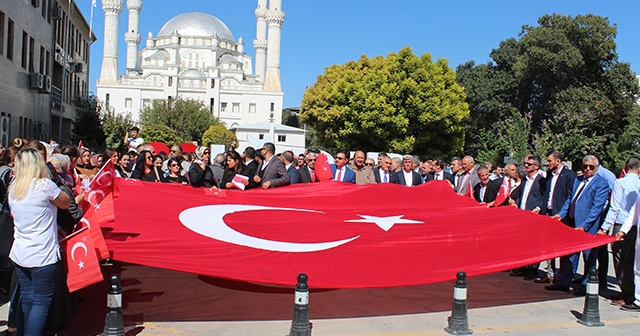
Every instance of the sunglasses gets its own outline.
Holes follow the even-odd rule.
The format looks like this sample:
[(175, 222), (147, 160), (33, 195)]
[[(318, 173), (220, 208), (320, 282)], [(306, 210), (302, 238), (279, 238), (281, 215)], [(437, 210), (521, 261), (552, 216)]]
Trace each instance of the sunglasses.
[(525, 167), (526, 166), (530, 166), (534, 165), (534, 163), (524, 162)]
[(375, 165), (372, 163), (366, 163), (363, 165), (367, 166), (371, 166), (372, 167)]
[(170, 167), (179, 167), (179, 165), (177, 164), (171, 164)]
[(314, 162), (317, 160), (315, 159), (308, 159), (305, 161), (310, 162)]
[(583, 169), (595, 170), (596, 166), (594, 165), (587, 165), (585, 164), (581, 167), (583, 167)]
[(211, 153), (209, 152), (204, 152), (203, 155), (208, 155)]
[(346, 157), (336, 157), (336, 160), (346, 160)]
[(145, 160), (152, 160), (152, 156), (147, 156), (146, 158), (145, 156)]

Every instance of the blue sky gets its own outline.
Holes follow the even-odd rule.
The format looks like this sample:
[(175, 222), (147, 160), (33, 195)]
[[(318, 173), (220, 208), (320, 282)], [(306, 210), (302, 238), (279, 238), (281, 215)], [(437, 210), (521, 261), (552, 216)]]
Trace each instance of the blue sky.
[[(434, 59), (446, 58), (453, 69), (458, 65), (470, 60), (480, 63), (490, 61), (489, 54), (504, 39), (517, 36), (524, 24), (536, 25), (538, 17), (546, 13), (569, 15), (594, 14), (607, 17), (612, 24), (617, 24), (618, 34), (616, 41), (620, 61), (630, 63), (633, 71), (640, 74), (640, 0), (613, 1), (579, 0), (493, 1), (469, 0), (447, 1), (413, 0), (283, 0), (282, 9), (286, 14), (282, 35), (281, 73), (285, 107), (300, 106), (306, 84), (311, 86), (327, 66), (358, 59), (363, 54), (372, 57), (398, 51), (405, 46), (411, 46), (415, 54), (430, 53)], [(255, 37), (256, 22), (254, 12), (258, 0), (199, 0), (199, 11), (215, 15), (227, 25), (237, 39), (241, 36), (245, 42), (245, 51), (254, 57), (252, 42)], [(196, 0), (144, 0), (140, 21), (140, 31), (143, 37), (141, 48), (149, 31), (155, 36), (167, 21), (179, 14), (196, 10)], [(90, 90), (94, 92), (102, 61), (104, 16), (99, 0), (93, 16), (93, 29), (98, 39), (91, 47)], [(119, 72), (124, 73), (126, 46), (123, 37), (127, 27), (126, 5), (120, 19)], [(76, 0), (88, 22), (90, 18), (91, 0)]]

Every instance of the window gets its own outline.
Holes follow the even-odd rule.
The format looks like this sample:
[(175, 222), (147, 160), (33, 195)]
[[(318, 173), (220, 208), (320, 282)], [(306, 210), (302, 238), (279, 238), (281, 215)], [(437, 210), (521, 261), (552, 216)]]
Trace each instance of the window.
[(264, 138), (264, 134), (259, 134), (259, 140), (263, 140)]
[(40, 1), (38, 0), (31, 0), (31, 2), (32, 6), (36, 8), (40, 6)]
[(274, 112), (275, 108), (275, 103), (271, 102), (273, 103), (270, 103), (270, 111), (273, 112)]
[(51, 0), (43, 0), (43, 2), (41, 8), (41, 16), (46, 19), (47, 15), (47, 11), (48, 5), (47, 7), (47, 2)]
[(151, 100), (149, 98), (145, 98), (142, 100), (143, 106), (144, 107), (150, 107), (151, 105)]
[(26, 69), (27, 67), (27, 62), (28, 34), (24, 31), (23, 30), (22, 41), (22, 51), (21, 66)]
[(278, 135), (277, 137), (277, 141), (280, 142), (286, 142), (286, 135)]
[(48, 51), (46, 51), (45, 66), (45, 74), (49, 75), (51, 73), (50, 70), (50, 52)]
[(40, 58), (39, 69), (39, 73), (44, 74), (48, 74), (46, 73), (45, 72), (45, 58), (46, 56), (44, 46), (41, 46), (40, 51)]
[(171, 87), (173, 83), (173, 79), (172, 77), (168, 77), (168, 86)]
[(107, 109), (109, 108), (110, 104), (110, 94), (107, 93), (105, 96), (105, 105)]
[(220, 112), (224, 113), (225, 112), (227, 111), (227, 104), (228, 103), (225, 102), (221, 103)]
[(249, 106), (249, 113), (256, 113), (256, 104), (254, 103), (250, 103)]
[(214, 114), (215, 99), (216, 98), (210, 98), (210, 113)]
[(13, 60), (14, 48), (14, 22), (10, 18), (8, 22), (7, 37), (7, 58), (11, 60)]
[(214, 89), (215, 87), (215, 79), (211, 79), (211, 88)]
[(0, 11), (0, 55), (4, 54), (4, 30), (5, 16), (4, 12)]
[(130, 108), (132, 107), (132, 98), (127, 97), (126, 99), (125, 97), (125, 107)]
[(29, 41), (29, 49), (28, 62), (29, 72), (34, 72), (34, 58), (35, 40), (32, 38), (30, 38)]
[(232, 106), (232, 112), (235, 113), (239, 113), (240, 111), (240, 103), (233, 103)]

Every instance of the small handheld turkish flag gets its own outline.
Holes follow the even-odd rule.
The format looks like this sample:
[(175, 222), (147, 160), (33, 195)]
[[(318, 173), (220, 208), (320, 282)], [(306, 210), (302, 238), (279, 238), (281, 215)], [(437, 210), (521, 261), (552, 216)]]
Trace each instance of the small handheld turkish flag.
[(61, 249), (64, 251), (67, 276), (67, 285), (70, 292), (72, 292), (103, 280), (103, 278), (88, 227), (85, 227), (60, 241)]
[(510, 192), (509, 187), (508, 178), (503, 178), (503, 181), (500, 188), (495, 200), (494, 199), (493, 207), (496, 207), (502, 205), (508, 197)]
[(91, 206), (95, 207), (99, 205), (105, 197), (114, 191), (114, 187), (115, 169), (110, 159), (100, 170), (91, 181), (88, 188), (85, 191), (86, 194), (81, 206), (85, 212)]
[(325, 152), (320, 152), (322, 153), (318, 154), (314, 170), (317, 178), (320, 181), (325, 181), (330, 180), (333, 176), (328, 158)]
[[(97, 207), (89, 207), (80, 222), (89, 229), (91, 239), (97, 255), (100, 260), (108, 258), (110, 255), (100, 226), (115, 219), (113, 199), (112, 195), (108, 195)], [(78, 230), (83, 229), (82, 226), (78, 226)]]

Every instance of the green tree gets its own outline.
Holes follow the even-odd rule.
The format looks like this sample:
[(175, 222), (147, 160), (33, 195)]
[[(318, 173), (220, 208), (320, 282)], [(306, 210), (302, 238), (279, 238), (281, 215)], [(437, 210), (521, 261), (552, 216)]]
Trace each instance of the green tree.
[(143, 108), (140, 113), (140, 120), (143, 128), (153, 125), (163, 125), (168, 127), (176, 132), (178, 136), (186, 141), (201, 141), (203, 133), (212, 125), (220, 123), (211, 113), (209, 109), (202, 102), (191, 99), (176, 99), (171, 101), (163, 100), (154, 100), (151, 105)]
[(202, 143), (204, 146), (208, 146), (212, 144), (222, 144), (229, 148), (232, 146), (237, 146), (237, 139), (236, 135), (221, 124), (210, 126), (205, 132), (202, 139)]
[(145, 143), (156, 142), (160, 142), (171, 145), (174, 144), (179, 144), (185, 141), (181, 138), (175, 130), (165, 125), (151, 125), (145, 127), (140, 130), (140, 135), (145, 141)]
[(292, 127), (301, 128), (300, 119), (297, 112), (295, 112), (288, 108), (287, 109), (283, 109), (281, 123), (284, 125), (290, 126)]
[(133, 126), (133, 122), (130, 114), (125, 115), (121, 114), (116, 114), (113, 109), (104, 109), (102, 115), (102, 126), (104, 131), (107, 136), (105, 141), (107, 148), (112, 148), (118, 150), (119, 152), (123, 152), (127, 150), (126, 146), (123, 142), (126, 130)]
[(101, 110), (102, 106), (98, 102), (95, 95), (91, 94), (85, 99), (78, 99), (76, 102), (76, 116), (73, 125), (72, 141), (76, 143), (82, 141), (85, 146), (94, 150), (101, 151), (105, 149), (105, 133), (102, 126)]
[[(510, 38), (502, 42), (491, 54), (492, 62), (476, 65), (472, 61), (457, 67), (458, 82), (466, 89), (470, 111), (469, 121), (465, 126), (466, 139), (465, 150), (472, 155), (481, 155), (507, 149), (504, 142), (510, 142), (505, 133), (500, 131), (513, 116), (512, 109), (528, 118), (527, 147), (535, 153), (544, 155), (549, 148), (561, 149), (568, 159), (580, 159), (587, 151), (601, 154), (604, 162), (611, 167), (619, 166), (620, 159), (615, 157), (618, 153), (629, 152), (632, 141), (620, 141), (620, 137), (628, 128), (639, 89), (637, 80), (631, 71), (629, 64), (619, 62), (615, 44), (616, 28), (605, 18), (594, 15), (567, 16), (554, 14), (540, 16), (537, 26), (524, 26), (518, 39)], [(489, 143), (479, 144), (485, 134), (497, 134)]]
[(446, 157), (462, 152), (464, 137), (463, 121), (469, 116), (464, 90), (456, 82), (456, 75), (443, 58), (433, 62), (430, 54), (414, 55), (410, 47), (405, 47), (397, 53), (391, 53), (386, 57), (379, 56), (374, 58), (363, 56), (357, 61), (327, 67), (316, 83), (305, 92), (300, 115), (301, 121), (314, 129), (318, 145), (330, 148), (361, 149), (367, 151), (389, 151), (405, 153), (415, 153)]

